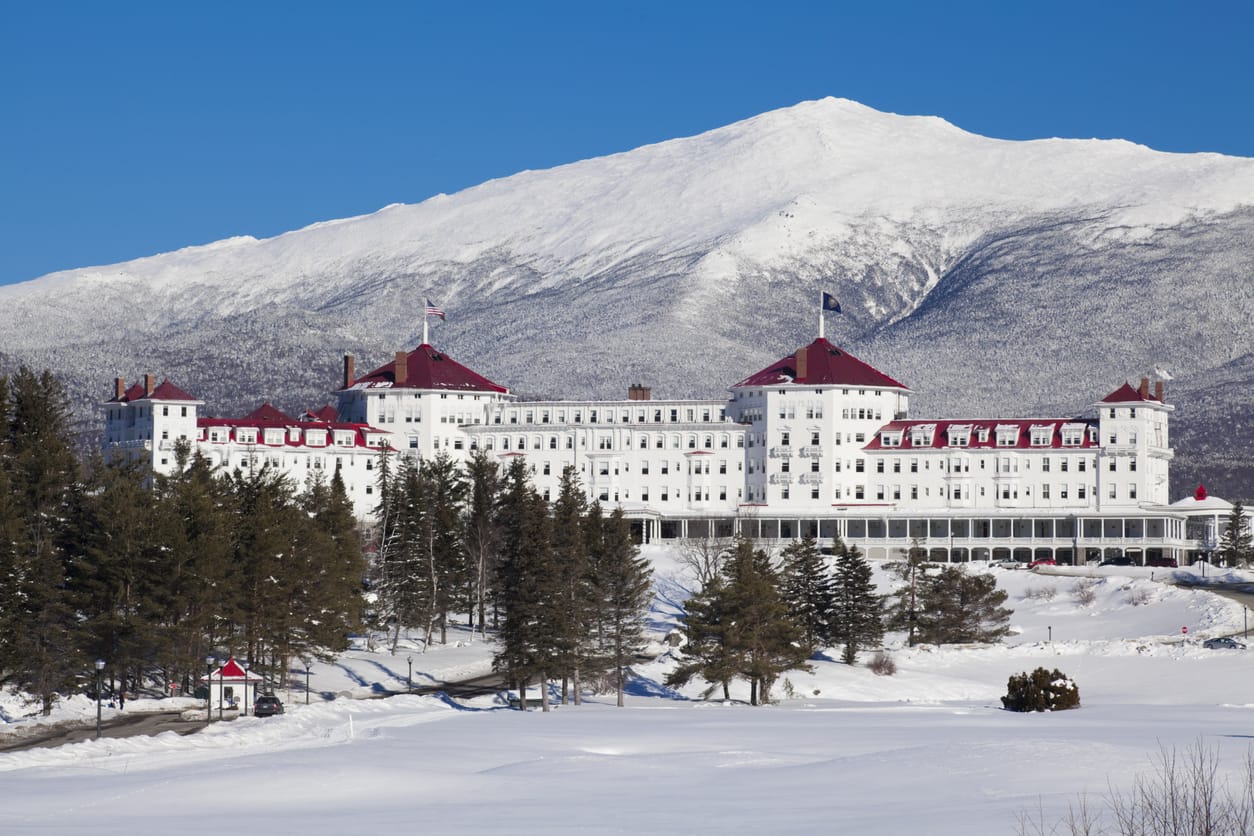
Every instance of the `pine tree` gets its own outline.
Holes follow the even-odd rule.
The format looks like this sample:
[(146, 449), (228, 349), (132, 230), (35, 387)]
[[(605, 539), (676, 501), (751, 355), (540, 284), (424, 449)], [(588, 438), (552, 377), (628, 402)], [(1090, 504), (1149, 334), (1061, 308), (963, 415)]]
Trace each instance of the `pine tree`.
[(1245, 512), (1241, 502), (1234, 502), (1221, 537), (1218, 553), (1224, 565), (1232, 567), (1247, 567), (1254, 558), (1254, 536), (1245, 517)]
[(452, 609), (469, 607), (470, 595), (469, 590), (473, 575), (463, 540), (463, 507), (467, 497), (468, 487), (460, 470), (447, 454), (442, 452), (423, 464), (422, 474), (426, 487), (426, 512), (427, 558), (432, 585), (432, 610), (439, 625), (441, 645), (447, 643), (447, 622)]
[(856, 546), (847, 546), (841, 544), (834, 579), (834, 604), (831, 621), (833, 641), (844, 643), (842, 659), (846, 664), (854, 664), (859, 648), (879, 642), (883, 635), (883, 604), (872, 581), (872, 569)]
[[(621, 508), (615, 508), (606, 527), (605, 545), (593, 570), (593, 588), (596, 592), (602, 614), (604, 647), (601, 655), (613, 667), (618, 707), (624, 706), (624, 688), (625, 670), (642, 643), (645, 621), (652, 598), (652, 570), (647, 560), (640, 556)], [(599, 517), (600, 510), (598, 505), (596, 511)]]
[(738, 665), (729, 637), (731, 618), (727, 610), (728, 602), (723, 575), (719, 574), (711, 577), (710, 581), (684, 604), (683, 629), (686, 640), (682, 648), (684, 659), (666, 678), (665, 683), (671, 687), (682, 687), (698, 676), (711, 684), (703, 695), (706, 699), (715, 687), (721, 686), (724, 700), (730, 700), (730, 684), (738, 672)]
[(996, 586), (996, 578), (989, 574), (969, 574), (959, 566), (945, 566), (936, 573), (925, 575), (920, 584), (918, 623), (920, 641), (936, 644), (996, 641), (1008, 633), (1011, 610), (1001, 607), (1007, 599), (1007, 593)]
[(801, 632), (806, 644), (816, 647), (827, 646), (832, 640), (831, 622), (833, 603), (832, 579), (826, 563), (813, 538), (807, 536), (803, 540), (790, 543), (781, 552), (780, 592)]
[(69, 516), (68, 499), (80, 473), (68, 424), (69, 408), (63, 386), (48, 370), (39, 375), (22, 366), (8, 382), (7, 426), (0, 428), (0, 461), (7, 472), (17, 530), (6, 571), (3, 607), (9, 627), (0, 638), (0, 667), (11, 684), (40, 696), (45, 714), (50, 714), (56, 694), (69, 688), (86, 664), (79, 640), (79, 623), (67, 584), (68, 566), (67, 549), (75, 547), (65, 524)]
[(499, 466), (483, 451), (475, 451), (466, 464), (466, 480), (469, 484), (468, 499), (463, 523), (464, 541), (469, 566), (473, 569), (473, 593), (471, 597), (471, 627), (473, 632), (475, 611), (477, 611), (481, 634), (486, 637), (486, 609), (496, 577), (497, 555), (500, 539), (496, 510), (499, 491)]
[[(557, 498), (552, 507), (552, 559), (555, 563), (563, 604), (558, 613), (563, 622), (555, 626), (561, 635), (558, 651), (562, 657), (560, 672), (563, 678), (561, 701), (566, 702), (568, 676), (573, 686), (575, 704), (582, 701), (582, 674), (594, 655), (589, 640), (593, 633), (592, 625), (598, 602), (592, 600), (588, 589), (590, 554), (585, 532), (585, 517), (588, 513), (586, 498), (572, 465), (563, 469)], [(601, 515), (598, 506), (595, 514)]]
[(307, 580), (295, 590), (302, 595), (300, 610), (309, 617), (298, 625), (291, 654), (322, 656), (347, 649), (349, 634), (360, 629), (363, 606), (362, 587), (365, 568), (356, 521), (344, 484), (337, 469), (328, 485), (311, 486), (304, 499), (305, 508), (313, 524), (317, 548), (304, 556), (303, 572)]
[(542, 708), (548, 712), (547, 681), (550, 673), (560, 669), (563, 661), (561, 619), (556, 611), (565, 605), (560, 575), (552, 558), (550, 520), (547, 506), (528, 482), (525, 459), (519, 457), (512, 461), (506, 474), (499, 509), (502, 541), (496, 603), (503, 615), (498, 635), (499, 650), (493, 659), (494, 670), (506, 673), (519, 690), (521, 704), (525, 710), (525, 688), (532, 678), (539, 678)]
[(749, 681), (751, 692), (750, 702), (754, 705), (769, 703), (769, 690), (775, 679), (783, 672), (794, 669), (810, 669), (806, 662), (816, 648), (806, 643), (801, 630), (792, 618), (779, 592), (779, 580), (765, 551), (754, 548), (752, 541), (741, 538), (727, 566), (726, 606), (728, 643), (738, 666), (738, 672)]

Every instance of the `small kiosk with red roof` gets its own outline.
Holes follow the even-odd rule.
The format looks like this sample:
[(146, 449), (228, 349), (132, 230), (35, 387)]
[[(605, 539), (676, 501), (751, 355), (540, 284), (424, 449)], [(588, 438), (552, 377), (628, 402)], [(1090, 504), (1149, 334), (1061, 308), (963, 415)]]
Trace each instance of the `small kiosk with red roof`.
[(207, 683), (209, 690), (209, 707), (211, 711), (216, 711), (220, 714), (226, 711), (240, 711), (247, 715), (250, 699), (255, 699), (258, 689), (264, 678), (240, 665), (232, 656), (218, 668), (201, 679)]

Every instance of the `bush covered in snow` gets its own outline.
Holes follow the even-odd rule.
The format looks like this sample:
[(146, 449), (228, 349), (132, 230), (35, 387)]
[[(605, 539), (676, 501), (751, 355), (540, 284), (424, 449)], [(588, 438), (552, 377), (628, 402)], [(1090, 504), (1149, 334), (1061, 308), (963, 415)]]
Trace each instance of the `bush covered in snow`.
[(1042, 711), (1051, 711), (1078, 708), (1080, 704), (1078, 688), (1073, 681), (1056, 669), (1051, 671), (1041, 667), (1030, 673), (1023, 673), (1011, 676), (1008, 681), (1008, 694), (1001, 698), (1005, 710), (1021, 712)]

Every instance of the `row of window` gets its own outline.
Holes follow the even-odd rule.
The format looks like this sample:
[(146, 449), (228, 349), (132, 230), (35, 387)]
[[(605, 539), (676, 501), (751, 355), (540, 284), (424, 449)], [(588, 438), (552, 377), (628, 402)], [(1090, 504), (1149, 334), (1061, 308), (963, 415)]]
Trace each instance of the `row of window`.
[(547, 424), (552, 423), (565, 424), (569, 415), (572, 423), (584, 423), (585, 416), (589, 424), (604, 423), (670, 423), (721, 422), (726, 419), (726, 408), (707, 405), (683, 407), (643, 407), (615, 409), (606, 407), (554, 408), (515, 408), (493, 416), (493, 424)]
[[(743, 447), (743, 436), (738, 434), (733, 438), (727, 434), (685, 435), (673, 434), (668, 436), (663, 434), (639, 433), (634, 440), (630, 433), (623, 439), (625, 448), (648, 449), (686, 449), (695, 450), (730, 449), (733, 445), (738, 449)], [(562, 436), (517, 436), (515, 440), (507, 436), (494, 437), (485, 435), (482, 442), (484, 450), (543, 450), (573, 449), (575, 436), (567, 434)], [(614, 434), (597, 434), (595, 438), (596, 449), (603, 451), (617, 450)], [(479, 440), (471, 440), (470, 449), (478, 449)], [(580, 446), (584, 445), (584, 439), (580, 437)], [(459, 440), (455, 448), (461, 449)]]

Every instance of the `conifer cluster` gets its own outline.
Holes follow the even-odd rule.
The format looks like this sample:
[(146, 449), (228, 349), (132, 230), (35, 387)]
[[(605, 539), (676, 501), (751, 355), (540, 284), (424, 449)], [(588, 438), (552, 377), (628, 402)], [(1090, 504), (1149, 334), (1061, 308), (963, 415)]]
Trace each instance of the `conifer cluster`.
[(175, 685), (180, 693), (192, 693), (209, 656), (237, 655), (272, 682), (284, 679), (291, 658), (340, 651), (359, 621), (364, 564), (350, 504), (339, 477), (312, 480), (300, 490), (263, 467), (220, 477), (184, 443), (176, 450), (177, 474), (166, 479), (131, 465), (78, 461), (68, 423), (69, 409), (64, 389), (53, 375), (22, 368), (8, 378), (0, 377), (0, 682), (39, 696), (46, 714), (57, 697), (88, 685), (93, 659), (103, 659), (111, 686), (122, 691)]
[(879, 642), (882, 637), (882, 603), (871, 580), (871, 568), (857, 549), (836, 541), (837, 561), (832, 569), (812, 538), (795, 541), (782, 550), (779, 568), (752, 541), (742, 537), (685, 607), (685, 660), (668, 676), (667, 684), (680, 687), (698, 677), (711, 684), (707, 693), (720, 686), (725, 700), (730, 697), (730, 682), (740, 677), (750, 684), (750, 704), (769, 703), (771, 686), (784, 671), (808, 668), (807, 660), (820, 648), (843, 643), (843, 659), (852, 665), (859, 649)]

